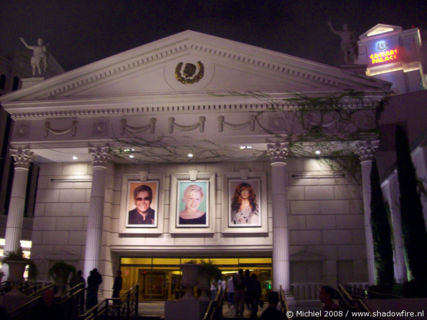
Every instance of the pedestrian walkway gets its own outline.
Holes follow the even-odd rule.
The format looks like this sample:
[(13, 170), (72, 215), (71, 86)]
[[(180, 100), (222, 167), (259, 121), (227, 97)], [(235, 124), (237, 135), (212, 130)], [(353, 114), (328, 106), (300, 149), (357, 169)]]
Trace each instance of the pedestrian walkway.
[[(147, 302), (139, 303), (138, 310), (139, 310), (138, 315), (145, 318), (152, 317), (164, 318), (164, 311), (165, 301), (153, 301)], [(235, 318), (235, 313), (234, 306), (229, 307), (227, 302), (223, 307), (223, 317), (226, 318), (231, 318), (231, 319)], [(249, 318), (250, 314), (250, 309), (245, 305), (243, 318)], [(266, 302), (263, 309), (259, 308), (257, 316), (260, 317), (264, 309), (266, 308), (268, 304)]]

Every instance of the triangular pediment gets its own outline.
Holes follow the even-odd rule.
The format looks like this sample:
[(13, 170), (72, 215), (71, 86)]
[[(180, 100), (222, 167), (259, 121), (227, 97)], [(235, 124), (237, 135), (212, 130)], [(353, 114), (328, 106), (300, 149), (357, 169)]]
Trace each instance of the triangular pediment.
[(325, 65), (296, 57), (225, 39), (192, 31), (185, 31), (178, 34), (126, 51), (54, 77), (28, 88), (19, 90), (1, 98), (2, 103), (24, 101), (74, 99), (96, 99), (141, 97), (148, 96), (154, 97), (190, 93), (245, 92), (335, 92), (340, 90), (375, 91), (388, 88), (385, 82), (347, 72), (339, 68)]
[(375, 36), (383, 35), (388, 34), (395, 32), (399, 32), (402, 31), (402, 27), (393, 25), (383, 24), (378, 24), (371, 28), (361, 35), (360, 35), (359, 39), (363, 39)]

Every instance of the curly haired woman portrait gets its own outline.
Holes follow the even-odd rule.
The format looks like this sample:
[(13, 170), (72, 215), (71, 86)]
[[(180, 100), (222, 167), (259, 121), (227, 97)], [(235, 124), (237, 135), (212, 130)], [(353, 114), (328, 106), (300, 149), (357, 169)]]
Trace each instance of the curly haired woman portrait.
[(242, 182), (236, 186), (232, 200), (231, 207), (231, 215), (230, 220), (232, 225), (242, 224), (253, 225), (259, 225), (260, 221), (258, 205), (256, 199), (256, 195), (251, 185), (245, 182)]

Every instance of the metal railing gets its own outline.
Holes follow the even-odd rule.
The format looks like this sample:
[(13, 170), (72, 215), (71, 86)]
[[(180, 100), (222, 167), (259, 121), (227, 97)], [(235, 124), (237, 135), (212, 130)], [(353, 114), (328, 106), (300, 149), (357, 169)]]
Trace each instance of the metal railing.
[[(337, 293), (339, 297), (340, 301), (340, 309), (354, 311), (371, 312), (371, 311), (362, 299), (352, 297), (351, 295), (342, 284), (339, 284), (337, 289)], [(371, 319), (371, 317), (367, 317), (364, 319)]]
[(210, 300), (208, 307), (202, 319), (202, 320), (206, 320), (221, 319), (222, 317), (222, 309), (225, 296), (226, 292), (222, 287), (220, 287), (216, 295), (214, 300)]
[(279, 304), (280, 310), (281, 310), (283, 314), (288, 314), (286, 313), (290, 310), (289, 309), (286, 299), (286, 296), (284, 291), (281, 285), (280, 284), (279, 295)]
[(344, 285), (344, 287), (352, 297), (365, 298), (366, 298), (368, 294), (368, 290), (369, 284), (366, 282), (349, 282)]
[(20, 320), (24, 320), (37, 319), (37, 315), (38, 316), (43, 314), (42, 308), (43, 309), (44, 302), (42, 294), (33, 298), (24, 304), (15, 309), (10, 312), (9, 313), (9, 319)]
[[(47, 281), (23, 281), (21, 282), (13, 284), (19, 286), (19, 291), (25, 295), (31, 297), (35, 297), (33, 296), (39, 295), (40, 292), (44, 291), (47, 287), (52, 285), (52, 283)], [(5, 281), (0, 283), (0, 296), (5, 294), (11, 290), (12, 288), (12, 283), (8, 281)]]
[(78, 311), (74, 303), (74, 300), (81, 297), (84, 292), (83, 284), (80, 284), (70, 289), (65, 296), (52, 301), (52, 302), (49, 306), (45, 300), (45, 295), (47, 290), (52, 290), (52, 299), (53, 297), (53, 284), (44, 282), (46, 285), (35, 291), (29, 296), (30, 300), (24, 304), (13, 310), (9, 314), (10, 319), (20, 320), (44, 318), (48, 318), (49, 315), (55, 315), (56, 318), (64, 320), (71, 319), (75, 319)]
[(129, 319), (138, 317), (138, 295), (139, 289), (138, 284), (120, 296), (120, 298), (112, 298), (106, 299), (94, 306), (83, 314), (80, 315), (77, 319), (83, 320), (110, 319)]
[(303, 300), (318, 300), (319, 298), (319, 291), (323, 284), (321, 283), (292, 283), (290, 287), (292, 295), (296, 298), (294, 299)]

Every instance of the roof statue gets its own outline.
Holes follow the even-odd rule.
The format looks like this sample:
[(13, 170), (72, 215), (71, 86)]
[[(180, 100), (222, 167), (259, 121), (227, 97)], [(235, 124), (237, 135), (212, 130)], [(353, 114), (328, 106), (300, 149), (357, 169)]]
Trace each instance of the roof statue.
[(32, 75), (35, 76), (36, 74), (36, 70), (39, 75), (42, 75), (42, 73), (46, 72), (47, 66), (47, 49), (45, 45), (43, 44), (43, 40), (40, 38), (37, 39), (37, 45), (28, 45), (22, 37), (19, 37), (20, 41), (24, 44), (25, 47), (31, 50), (33, 50), (33, 54), (30, 61), (32, 69)]
[(327, 21), (327, 23), (332, 32), (337, 35), (341, 38), (341, 49), (343, 53), (344, 57), (344, 63), (347, 64), (354, 64), (357, 54), (357, 41), (355, 36), (353, 32), (348, 30), (348, 25), (343, 23), (343, 27), (342, 31), (335, 30), (330, 21)]

